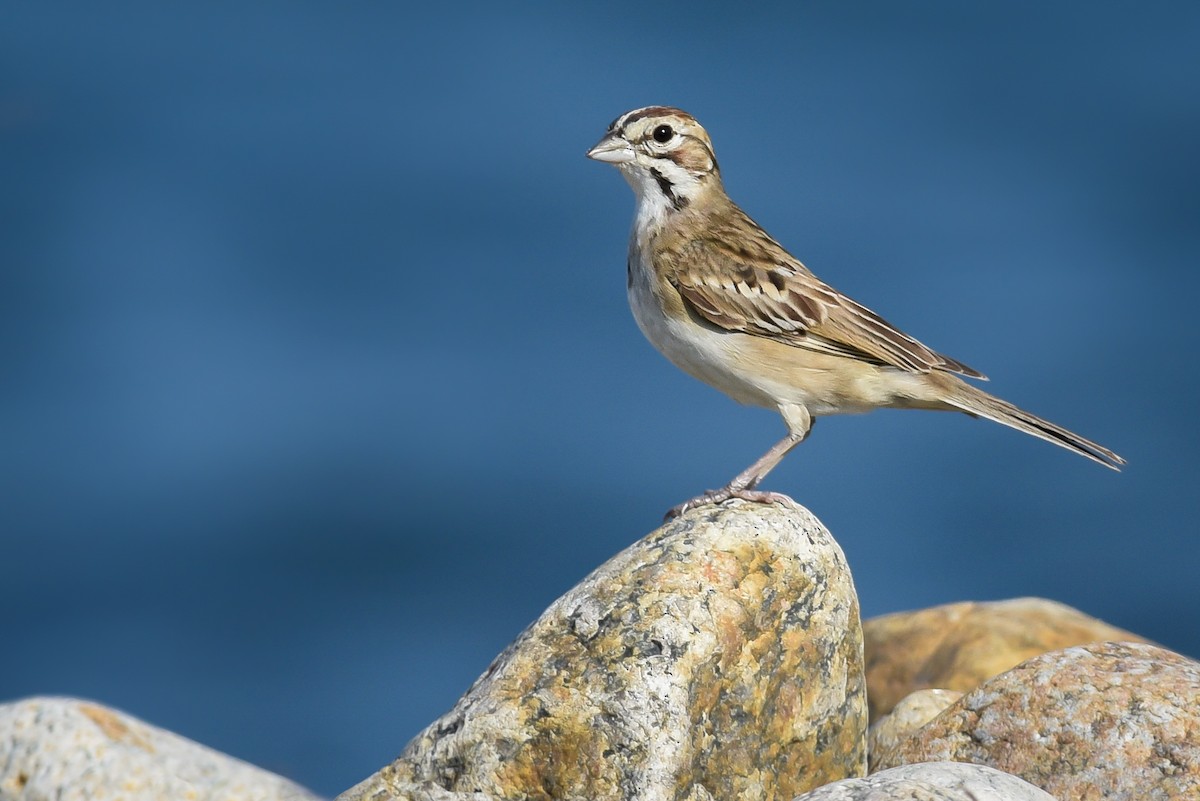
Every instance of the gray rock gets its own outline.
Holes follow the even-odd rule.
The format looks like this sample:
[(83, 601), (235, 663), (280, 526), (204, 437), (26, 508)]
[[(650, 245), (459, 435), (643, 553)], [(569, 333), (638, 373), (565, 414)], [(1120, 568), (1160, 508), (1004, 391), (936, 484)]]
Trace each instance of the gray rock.
[(797, 797), (792, 801), (1056, 801), (1051, 795), (1019, 778), (985, 766), (952, 762), (932, 762), (903, 766), (880, 772), (865, 778), (846, 779), (822, 787)]
[(928, 723), (938, 714), (964, 695), (955, 690), (928, 689), (913, 692), (897, 703), (889, 713), (873, 723), (868, 730), (868, 766), (873, 770), (879, 760), (879, 754), (886, 752), (915, 731)]
[(96, 799), (118, 799), (122, 801), (162, 801), (169, 798), (190, 801), (317, 801), (318, 797), (288, 780), (111, 709), (78, 699), (40, 697), (0, 705), (0, 801), (92, 801)]
[(1021, 777), (1065, 801), (1195, 801), (1200, 798), (1200, 664), (1163, 648), (1140, 643), (1095, 643), (1040, 655), (992, 679), (950, 706), (925, 726), (878, 755), (880, 767), (933, 760), (956, 760), (989, 765)]
[(696, 509), (669, 523), (607, 562), (555, 603), (493, 662), (455, 707), (415, 738), (395, 761), (339, 797), (340, 801), (462, 798), (474, 792), (493, 798), (669, 801), (724, 799), (754, 801), (787, 798), (827, 782), (864, 773), (866, 712), (858, 603), (844, 556), (830, 535), (810, 513), (800, 507), (733, 502)]

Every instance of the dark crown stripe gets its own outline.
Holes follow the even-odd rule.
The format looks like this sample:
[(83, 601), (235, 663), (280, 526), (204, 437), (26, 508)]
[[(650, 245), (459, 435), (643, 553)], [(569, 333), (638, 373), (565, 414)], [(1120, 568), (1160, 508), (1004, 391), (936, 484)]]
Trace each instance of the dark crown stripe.
[(677, 116), (689, 120), (694, 119), (687, 113), (678, 108), (663, 106), (651, 106), (629, 112), (613, 121), (610, 127), (610, 131), (616, 131), (622, 129), (631, 123), (652, 116)]

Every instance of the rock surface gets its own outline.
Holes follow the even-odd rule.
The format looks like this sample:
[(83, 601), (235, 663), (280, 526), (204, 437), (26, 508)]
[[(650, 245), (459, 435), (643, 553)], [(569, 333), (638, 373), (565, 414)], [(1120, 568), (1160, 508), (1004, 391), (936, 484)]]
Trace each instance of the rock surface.
[(931, 689), (917, 691), (905, 697), (888, 713), (872, 724), (868, 731), (868, 764), (871, 769), (875, 769), (879, 754), (888, 750), (926, 724), (961, 697), (963, 693), (952, 690)]
[(195, 801), (315, 801), (318, 797), (285, 779), (114, 710), (78, 699), (40, 697), (0, 705), (0, 801), (91, 801), (110, 798), (125, 801), (161, 801), (168, 798)]
[(984, 766), (951, 762), (932, 762), (898, 767), (863, 778), (849, 779), (833, 783), (797, 797), (794, 801), (1056, 801), (1049, 794), (1017, 777)]
[(394, 762), (338, 797), (341, 801), (461, 797), (475, 792), (494, 798), (668, 801), (685, 800), (785, 801), (815, 786), (864, 772), (866, 719), (859, 612), (851, 577), (840, 548), (812, 514), (799, 507), (730, 502), (685, 513), (610, 560), (556, 602), (495, 660), (453, 709), (415, 738)]
[(916, 690), (934, 688), (970, 691), (986, 680), (1038, 654), (1092, 642), (1109, 641), (1146, 641), (1142, 637), (1112, 626), (1065, 605), (1036, 597), (993, 602), (964, 602), (876, 617), (864, 623), (868, 693), (871, 721), (889, 712), (897, 701)]
[(1159, 647), (1140, 643), (1097, 643), (1040, 655), (993, 679), (969, 693), (905, 740), (878, 756), (880, 767), (935, 760), (954, 760), (988, 765), (1025, 778), (1063, 801), (1194, 801), (1200, 797), (1200, 663)]

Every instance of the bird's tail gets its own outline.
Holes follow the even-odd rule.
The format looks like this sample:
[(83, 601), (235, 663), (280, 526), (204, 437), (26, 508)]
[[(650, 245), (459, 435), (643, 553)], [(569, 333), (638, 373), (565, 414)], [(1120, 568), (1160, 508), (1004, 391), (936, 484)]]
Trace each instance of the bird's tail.
[(1098, 444), (1015, 406), (958, 379), (953, 378), (954, 386), (940, 399), (952, 408), (1005, 425), (1068, 449), (1112, 469), (1119, 471), (1125, 460), (1114, 452)]

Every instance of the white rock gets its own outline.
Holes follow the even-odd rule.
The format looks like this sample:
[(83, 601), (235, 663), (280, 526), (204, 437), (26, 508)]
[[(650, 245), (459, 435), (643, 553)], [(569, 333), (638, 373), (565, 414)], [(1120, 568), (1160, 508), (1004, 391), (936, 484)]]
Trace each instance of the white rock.
[(114, 710), (79, 699), (38, 697), (0, 705), (0, 801), (224, 801), (317, 801), (318, 797), (286, 779)]
[(847, 779), (829, 784), (796, 797), (793, 801), (1056, 801), (1050, 794), (1019, 778), (988, 767), (966, 763), (946, 762), (931, 762), (906, 765), (879, 772), (865, 778)]
[(870, 726), (868, 733), (868, 746), (869, 764), (873, 769), (879, 762), (880, 756), (930, 721), (946, 708), (963, 696), (962, 692), (952, 690), (927, 689), (913, 692), (897, 703), (893, 709)]

